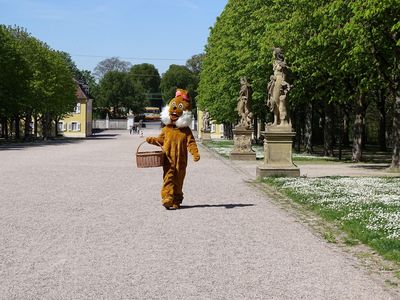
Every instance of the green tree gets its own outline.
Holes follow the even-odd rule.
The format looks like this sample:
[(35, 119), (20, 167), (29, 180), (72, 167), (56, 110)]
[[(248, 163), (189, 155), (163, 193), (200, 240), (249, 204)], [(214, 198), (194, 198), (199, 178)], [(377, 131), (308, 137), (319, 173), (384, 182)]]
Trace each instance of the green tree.
[[(291, 103), (299, 107), (307, 107), (306, 102), (310, 101), (316, 104), (325, 120), (324, 124), (326, 129), (331, 122), (330, 109), (332, 103), (341, 111), (351, 108), (355, 113), (355, 120), (353, 134), (353, 161), (361, 161), (365, 134), (365, 115), (369, 104), (376, 96), (378, 91), (385, 88), (376, 66), (376, 62), (371, 53), (371, 41), (380, 39), (368, 38), (372, 32), (380, 32), (384, 36), (382, 31), (377, 30), (380, 21), (376, 22), (371, 19), (368, 26), (357, 20), (356, 15), (364, 15), (379, 9), (379, 5), (374, 5), (375, 1), (354, 1), (350, 2), (341, 0), (285, 1), (275, 1), (273, 8), (275, 20), (268, 25), (264, 38), (264, 44), (270, 46), (279, 46), (283, 48), (295, 74), (295, 85), (290, 94)], [(393, 20), (399, 5), (391, 0), (390, 8), (394, 15), (386, 13), (384, 19)], [(334, 134), (325, 130), (324, 136), (325, 140)]]
[(201, 108), (208, 108), (213, 119), (219, 122), (234, 122), (239, 118), (235, 111), (236, 101), (240, 87), (240, 77), (245, 76), (253, 82), (253, 107), (257, 115), (265, 114), (264, 102), (266, 94), (266, 87), (269, 76), (267, 70), (270, 63), (270, 54), (266, 57), (262, 54), (260, 41), (265, 31), (265, 14), (260, 12), (271, 2), (263, 0), (248, 1), (230, 0), (210, 32), (200, 75), (198, 103)]
[(66, 52), (62, 51), (57, 51), (60, 56), (61, 57), (63, 58), (73, 76), (76, 80), (81, 80), (82, 76), (82, 74), (81, 70), (77, 67), (70, 54)]
[(392, 140), (393, 150), (391, 168), (400, 169), (400, 62), (400, 2), (397, 0), (388, 0), (380, 1), (376, 0), (364, 1), (357, 0), (348, 3), (352, 13), (351, 19), (346, 24), (344, 28), (345, 31), (353, 42), (353, 47), (349, 50), (361, 59), (366, 57), (374, 62), (370, 66), (371, 71), (375, 71), (375, 81), (380, 81), (384, 80), (384, 83), (376, 84), (380, 89), (387, 87), (391, 96), (394, 101), (393, 114)]
[(92, 89), (96, 87), (96, 79), (92, 72), (88, 70), (82, 70), (77, 67), (75, 63), (72, 59), (71, 55), (66, 52), (62, 51), (57, 51), (59, 54), (65, 61), (70, 71), (73, 75), (73, 78), (89, 87), (89, 89)]
[(22, 28), (15, 27), (8, 29), (13, 36), (22, 56), (27, 63), (29, 76), (27, 80), (27, 86), (23, 96), (14, 98), (18, 105), (13, 112), (15, 123), (15, 132), (17, 139), (19, 134), (19, 122), (20, 118), (25, 118), (25, 136), (29, 131), (29, 125), (33, 116), (37, 120), (41, 120), (42, 124), (42, 134), (45, 139), (51, 134), (52, 127), (54, 119), (71, 112), (76, 102), (73, 75), (63, 54), (53, 50), (46, 44), (33, 37)]
[(2, 124), (5, 129), (11, 128), (16, 139), (20, 139), (20, 122), (22, 118), (25, 122), (25, 138), (30, 132), (30, 125), (33, 116), (36, 124), (40, 119), (42, 121), (43, 137), (47, 138), (56, 120), (72, 111), (76, 101), (72, 70), (65, 54), (51, 49), (48, 45), (31, 36), (25, 29), (16, 26), (12, 27), (0, 26), (0, 63), (2, 71), (0, 76), (0, 114), (2, 118)]
[(194, 75), (186, 66), (176, 65), (172, 64), (169, 68), (162, 76), (160, 85), (161, 91), (164, 101), (169, 102), (169, 100), (175, 97), (175, 92), (177, 88), (187, 89), (193, 102), (194, 95), (196, 88), (196, 78)]
[(49, 64), (49, 69), (51, 73), (52, 79), (49, 89), (50, 89), (51, 99), (46, 106), (46, 113), (50, 115), (51, 120), (54, 121), (54, 126), (57, 136), (57, 128), (58, 121), (62, 119), (73, 111), (73, 109), (76, 104), (76, 84), (73, 78), (73, 74), (70, 69), (63, 56), (56, 51), (50, 50), (48, 54)]
[(161, 79), (158, 71), (154, 65), (146, 63), (141, 64), (133, 65), (130, 70), (129, 73), (133, 81), (134, 81), (141, 85), (146, 93), (160, 93), (160, 81)]
[[(381, 116), (380, 135), (385, 135), (385, 107), (394, 102), (392, 137), (393, 150), (392, 167), (398, 168), (399, 163), (400, 139), (399, 54), (400, 16), (400, 4), (398, 0), (345, 1), (341, 0), (302, 0), (246, 1), (230, 0), (211, 31), (206, 48), (200, 79), (199, 94), (198, 98), (200, 107), (209, 109), (213, 118), (220, 122), (234, 122), (237, 117), (235, 110), (239, 78), (244, 75), (253, 81), (255, 115), (261, 116), (266, 109), (263, 102), (266, 97), (266, 81), (272, 73), (271, 60), (272, 47), (281, 47), (291, 71), (292, 88), (288, 96), (291, 110), (295, 112), (294, 118), (297, 132), (305, 130), (306, 149), (312, 151), (312, 129), (318, 129), (312, 121), (313, 114), (322, 120), (325, 154), (331, 155), (335, 141), (339, 138), (339, 145), (348, 135), (348, 120), (354, 119), (353, 138), (353, 161), (362, 160), (362, 151), (365, 144), (366, 111), (372, 102), (377, 103)], [(300, 122), (300, 118), (304, 118), (305, 122)], [(381, 138), (381, 147), (385, 141)]]
[[(3, 25), (0, 25), (0, 97), (0, 118), (2, 130), (1, 134), (7, 138), (9, 134), (9, 120), (14, 116), (18, 116), (23, 106), (22, 99), (28, 99), (28, 80), (31, 75), (29, 69), (28, 62), (23, 55), (22, 50), (15, 37), (12, 33), (12, 29)], [(19, 27), (18, 30), (22, 30)]]
[(96, 85), (96, 80), (94, 76), (91, 71), (87, 70), (80, 70), (80, 77), (75, 79), (89, 86), (89, 90), (90, 89), (94, 88), (97, 84)]
[(198, 75), (200, 74), (202, 67), (202, 65), (205, 55), (204, 53), (200, 53), (202, 54), (197, 54), (192, 56), (191, 58), (186, 61), (186, 66), (193, 74)]
[(130, 109), (134, 114), (142, 112), (146, 104), (144, 91), (141, 85), (131, 79), (130, 75), (126, 72), (114, 71), (108, 71), (100, 81), (99, 84), (97, 96), (98, 105), (108, 111), (114, 118), (125, 117)]

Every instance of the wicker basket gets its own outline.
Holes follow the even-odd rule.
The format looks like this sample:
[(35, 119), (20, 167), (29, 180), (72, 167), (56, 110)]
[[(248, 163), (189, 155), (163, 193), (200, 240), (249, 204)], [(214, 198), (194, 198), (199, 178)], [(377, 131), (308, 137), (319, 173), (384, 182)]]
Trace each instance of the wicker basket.
[[(164, 151), (147, 151), (139, 152), (139, 148), (140, 148), (142, 144), (146, 143), (146, 141), (143, 141), (138, 147), (136, 153), (136, 159), (137, 167), (140, 168), (159, 167), (163, 166), (164, 162), (164, 155), (165, 157)], [(160, 143), (158, 145), (161, 147)]]

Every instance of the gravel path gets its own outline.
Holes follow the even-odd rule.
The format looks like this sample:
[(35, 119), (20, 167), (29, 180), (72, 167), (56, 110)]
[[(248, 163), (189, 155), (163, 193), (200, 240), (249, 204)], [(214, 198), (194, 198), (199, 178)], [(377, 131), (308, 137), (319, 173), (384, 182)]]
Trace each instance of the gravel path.
[[(386, 290), (356, 266), (356, 261), (314, 235), (311, 231), (286, 212), (278, 208), (261, 193), (246, 183), (247, 175), (233, 168), (202, 148), (199, 163), (189, 163), (184, 190), (185, 194), (184, 209), (177, 211), (167, 211), (161, 206), (159, 197), (162, 175), (161, 168), (137, 169), (134, 163), (134, 151), (143, 138), (123, 132), (109, 132), (94, 138), (65, 143), (52, 143), (41, 146), (0, 149), (0, 299), (395, 299)], [(144, 135), (156, 135), (158, 130), (147, 128)]]

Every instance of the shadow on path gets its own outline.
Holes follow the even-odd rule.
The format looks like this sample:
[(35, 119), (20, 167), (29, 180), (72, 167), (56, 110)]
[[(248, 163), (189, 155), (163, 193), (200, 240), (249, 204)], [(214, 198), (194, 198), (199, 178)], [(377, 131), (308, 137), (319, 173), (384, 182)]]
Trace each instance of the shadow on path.
[(54, 139), (44, 140), (39, 139), (34, 141), (26, 142), (8, 142), (0, 143), (0, 151), (11, 150), (22, 150), (28, 148), (39, 147), (50, 146), (48, 145), (56, 146), (68, 144), (74, 144), (82, 142), (85, 138), (62, 138), (58, 139)]
[(97, 140), (109, 140), (115, 138), (121, 134), (116, 134), (108, 133), (110, 134), (102, 133), (86, 137), (63, 137), (51, 138), (47, 140), (37, 139), (33, 141), (19, 142), (21, 141), (0, 141), (0, 151), (11, 150), (22, 150), (26, 148), (41, 147), (52, 145), (52, 146), (56, 146), (68, 144), (75, 144), (80, 143), (84, 141)]
[(94, 139), (98, 140), (109, 139), (114, 138), (120, 135), (121, 134), (102, 133), (98, 134), (94, 134), (86, 138), (89, 139)]
[(201, 208), (218, 207), (223, 207), (227, 209), (230, 209), (238, 207), (244, 207), (255, 206), (255, 204), (224, 204), (210, 205), (204, 204), (206, 205), (183, 205), (179, 208), (183, 209), (196, 208)]
[(350, 167), (353, 168), (362, 169), (379, 170), (383, 170), (388, 168), (391, 166), (388, 164), (383, 164), (385, 165), (379, 164), (381, 165), (367, 164), (369, 165), (363, 164), (365, 165), (355, 165)]

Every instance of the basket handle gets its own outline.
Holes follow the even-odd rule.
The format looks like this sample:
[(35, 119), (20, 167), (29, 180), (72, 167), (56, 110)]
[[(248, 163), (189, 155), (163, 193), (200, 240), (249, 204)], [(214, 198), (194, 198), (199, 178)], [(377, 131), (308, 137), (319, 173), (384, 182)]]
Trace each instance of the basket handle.
[[(139, 149), (143, 144), (147, 142), (148, 141), (144, 141), (140, 143), (137, 149), (136, 154), (139, 153)], [(156, 142), (159, 147), (161, 147), (162, 151), (164, 152), (164, 151), (161, 145), (157, 140)]]

